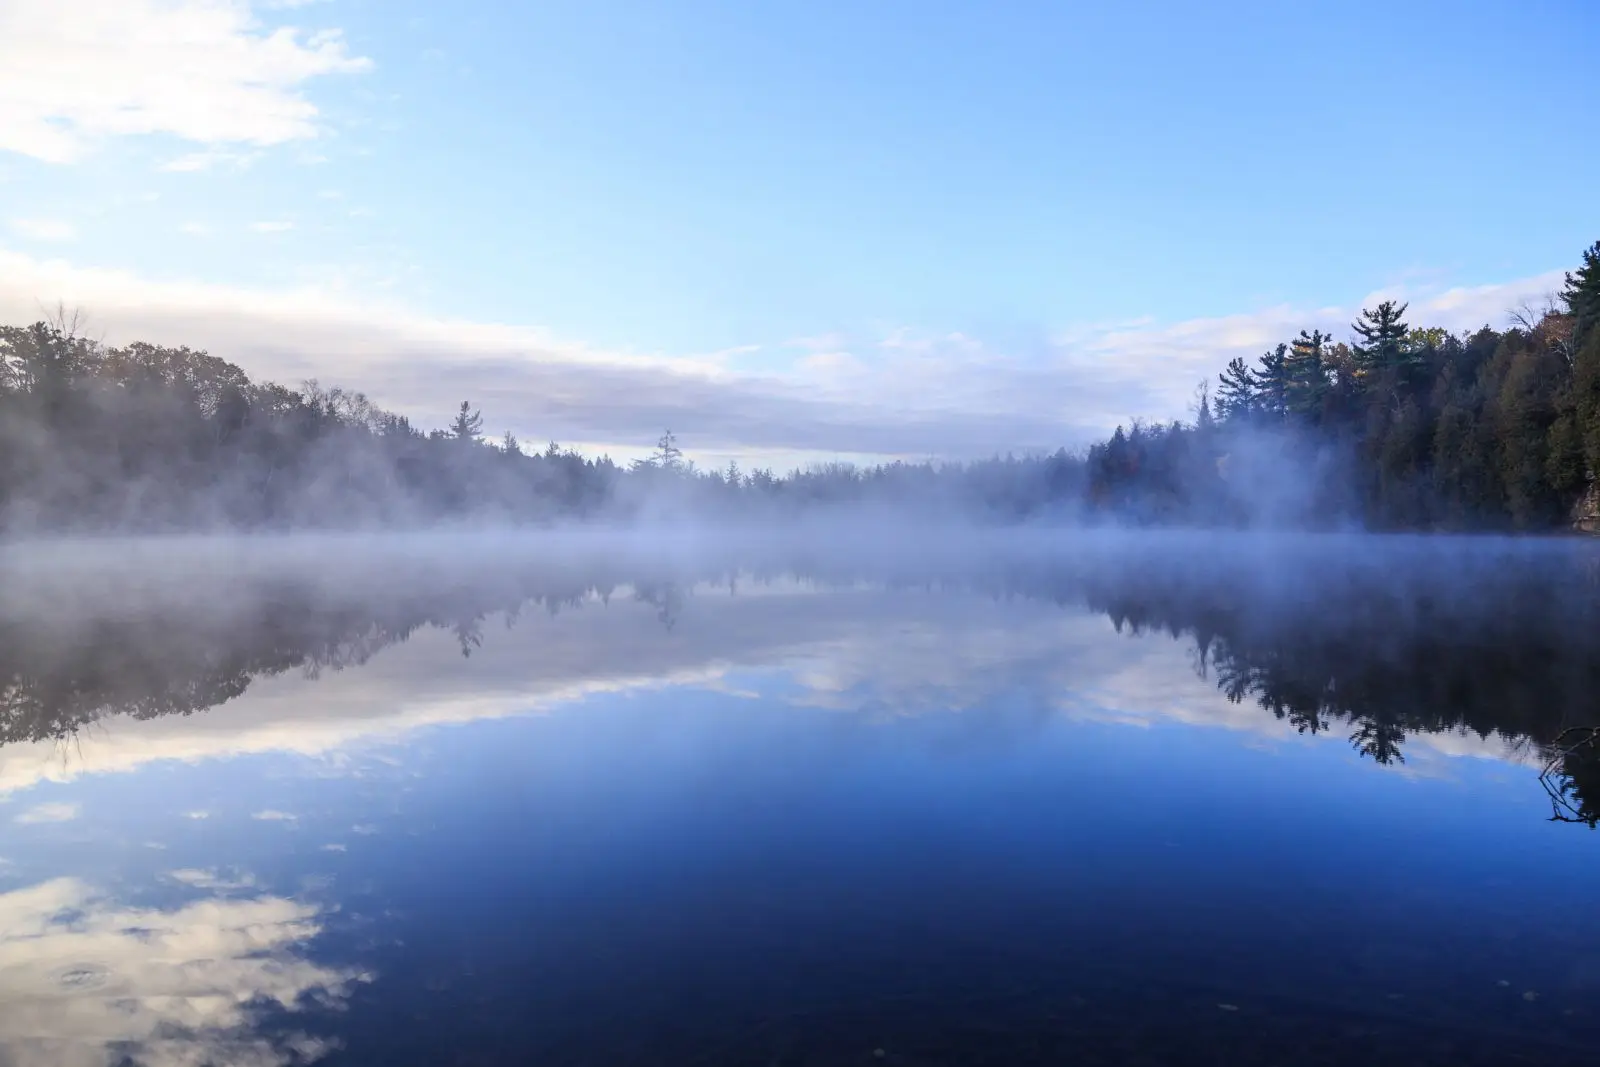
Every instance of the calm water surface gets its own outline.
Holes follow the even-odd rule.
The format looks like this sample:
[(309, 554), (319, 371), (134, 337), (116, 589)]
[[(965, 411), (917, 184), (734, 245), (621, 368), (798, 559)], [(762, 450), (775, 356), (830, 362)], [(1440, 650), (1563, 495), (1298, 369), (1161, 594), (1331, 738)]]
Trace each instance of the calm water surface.
[(397, 576), (382, 601), (305, 599), (306, 583), (219, 613), (153, 605), (98, 612), (93, 596), (44, 618), (19, 608), (6, 621), (0, 801), (0, 1063), (21, 1065), (556, 1064), (1600, 1063), (1600, 849), (1583, 789), (1592, 764), (1573, 729), (1597, 722), (1595, 628), (1582, 614), (1579, 569), (1501, 583), (1471, 603), (1385, 579), (1381, 595), (1344, 570), (1274, 598), (1234, 576), (1187, 586), (1141, 568), (1102, 583), (1031, 566), (885, 577), (807, 571), (570, 579), (558, 592), (478, 578), (407, 591)]

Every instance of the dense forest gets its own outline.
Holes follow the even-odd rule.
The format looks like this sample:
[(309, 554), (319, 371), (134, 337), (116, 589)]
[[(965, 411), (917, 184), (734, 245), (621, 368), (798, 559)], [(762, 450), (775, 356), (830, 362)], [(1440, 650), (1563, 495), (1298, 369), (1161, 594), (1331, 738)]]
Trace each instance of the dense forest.
[(1516, 312), (1511, 326), (1459, 335), (1406, 321), (1407, 307), (1389, 301), (1362, 313), (1345, 340), (1306, 330), (1251, 362), (1235, 358), (1200, 395), (1192, 422), (1134, 423), (1084, 451), (963, 463), (831, 464), (779, 475), (769, 470), (699, 470), (667, 432), (652, 457), (625, 466), (557, 446), (528, 451), (512, 435), (486, 442), (480, 413), (465, 401), (449, 427), (424, 430), (347, 389), (253, 381), (240, 367), (202, 351), (140, 343), (111, 348), (82, 336), (66, 321), (0, 328), (0, 529), (21, 536), (61, 531), (297, 528), (424, 524), (467, 519), (514, 521), (675, 514), (759, 514), (845, 503), (921, 508), (997, 520), (1051, 517), (1158, 524), (1473, 530), (1551, 530), (1600, 520), (1591, 487), (1600, 457), (1600, 244), (1595, 243), (1548, 308)]
[(1237, 357), (1220, 373), (1214, 397), (1203, 393), (1194, 423), (1121, 429), (1088, 454), (1089, 497), (1094, 506), (1143, 520), (1215, 522), (1264, 519), (1297, 525), (1356, 524), (1378, 529), (1489, 529), (1546, 530), (1594, 520), (1588, 493), (1600, 461), (1600, 254), (1597, 241), (1547, 308), (1513, 310), (1514, 325), (1503, 331), (1486, 326), (1464, 336), (1405, 322), (1406, 306), (1387, 301), (1361, 314), (1346, 342), (1312, 330), (1267, 351), (1253, 364)]

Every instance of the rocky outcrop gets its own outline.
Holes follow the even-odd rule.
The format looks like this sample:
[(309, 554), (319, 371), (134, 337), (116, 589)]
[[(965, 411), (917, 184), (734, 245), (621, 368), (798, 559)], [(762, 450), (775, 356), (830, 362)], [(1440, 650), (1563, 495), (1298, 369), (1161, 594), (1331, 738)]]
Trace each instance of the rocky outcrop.
[(1600, 483), (1592, 480), (1587, 489), (1574, 506), (1571, 515), (1572, 528), (1578, 531), (1589, 533), (1600, 533)]

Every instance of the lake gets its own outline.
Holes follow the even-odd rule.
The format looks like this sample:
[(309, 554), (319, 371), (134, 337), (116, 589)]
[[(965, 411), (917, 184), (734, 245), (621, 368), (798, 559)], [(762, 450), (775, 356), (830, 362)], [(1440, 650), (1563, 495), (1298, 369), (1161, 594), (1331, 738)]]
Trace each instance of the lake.
[(1580, 1064), (1600, 1056), (1600, 836), (1600, 584), (1588, 542), (1099, 536), (875, 533), (821, 551), (797, 530), (781, 536), (600, 535), (95, 543), (10, 548), (0, 565), (0, 1065), (808, 1064)]

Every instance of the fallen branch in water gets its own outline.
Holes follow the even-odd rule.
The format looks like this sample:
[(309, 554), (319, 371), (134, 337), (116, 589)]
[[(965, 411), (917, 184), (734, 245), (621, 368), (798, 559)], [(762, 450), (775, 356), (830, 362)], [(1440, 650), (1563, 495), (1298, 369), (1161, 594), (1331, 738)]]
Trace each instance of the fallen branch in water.
[(1569, 761), (1587, 759), (1600, 759), (1600, 727), (1570, 727), (1559, 733), (1552, 743), (1549, 756), (1538, 778), (1551, 799), (1552, 806), (1551, 821), (1581, 823), (1593, 828), (1600, 822), (1600, 812), (1585, 812), (1582, 806), (1574, 803), (1575, 783), (1569, 769)]

